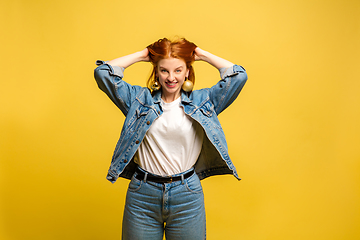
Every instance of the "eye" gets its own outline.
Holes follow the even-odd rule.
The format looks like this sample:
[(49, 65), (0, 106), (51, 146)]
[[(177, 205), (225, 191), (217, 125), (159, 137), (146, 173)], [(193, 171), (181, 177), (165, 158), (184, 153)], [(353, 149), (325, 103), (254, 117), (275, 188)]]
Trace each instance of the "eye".
[(183, 70), (177, 69), (176, 72), (178, 72), (178, 73), (182, 71)]
[(167, 70), (163, 69), (159, 70), (162, 72), (167, 72)]

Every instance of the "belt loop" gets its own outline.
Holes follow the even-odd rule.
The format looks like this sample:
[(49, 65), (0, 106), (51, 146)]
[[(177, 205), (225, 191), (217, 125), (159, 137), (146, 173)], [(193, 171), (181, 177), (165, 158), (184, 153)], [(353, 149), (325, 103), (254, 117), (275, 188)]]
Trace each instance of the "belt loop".
[(184, 185), (184, 174), (182, 174), (181, 177), (182, 185)]
[(146, 183), (148, 174), (146, 171), (145, 174), (143, 181), (144, 179), (144, 183)]

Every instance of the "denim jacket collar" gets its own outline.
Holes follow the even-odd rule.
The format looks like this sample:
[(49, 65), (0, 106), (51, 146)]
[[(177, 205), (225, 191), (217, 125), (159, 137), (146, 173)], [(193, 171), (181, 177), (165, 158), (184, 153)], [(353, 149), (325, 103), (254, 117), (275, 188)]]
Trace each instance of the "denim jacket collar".
[[(157, 91), (153, 93), (153, 97), (154, 103), (159, 104), (161, 101), (161, 90)], [(188, 97), (187, 93), (181, 90), (181, 102), (184, 103), (190, 103), (193, 101)]]
[(159, 91), (155, 91), (153, 94), (153, 97), (154, 103), (159, 104), (161, 101), (161, 90), (157, 90)]

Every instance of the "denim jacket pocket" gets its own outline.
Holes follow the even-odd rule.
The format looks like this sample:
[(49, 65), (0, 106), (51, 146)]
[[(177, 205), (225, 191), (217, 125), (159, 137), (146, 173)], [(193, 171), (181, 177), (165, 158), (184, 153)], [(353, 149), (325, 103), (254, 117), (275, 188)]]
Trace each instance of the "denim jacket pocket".
[(135, 132), (141, 126), (143, 126), (144, 122), (144, 120), (151, 110), (150, 108), (145, 107), (141, 107), (137, 109), (136, 109), (134, 114), (129, 122), (132, 124), (128, 127), (131, 133)]
[(200, 110), (205, 116), (210, 117), (211, 117), (214, 112), (214, 105), (210, 102), (209, 101), (207, 102), (203, 105), (200, 108)]
[(137, 119), (138, 119), (143, 116), (146, 116), (149, 112), (151, 109), (146, 107), (141, 107), (143, 108), (136, 109), (135, 111)]

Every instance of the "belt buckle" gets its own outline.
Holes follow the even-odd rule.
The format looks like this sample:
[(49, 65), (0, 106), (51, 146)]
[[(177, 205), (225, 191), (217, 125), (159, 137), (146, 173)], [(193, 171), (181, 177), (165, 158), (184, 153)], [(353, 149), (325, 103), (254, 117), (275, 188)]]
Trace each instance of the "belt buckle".
[(163, 183), (172, 183), (173, 182), (173, 178), (171, 177), (167, 177), (165, 178)]
[(173, 179), (171, 176), (170, 179), (168, 183), (172, 183)]

